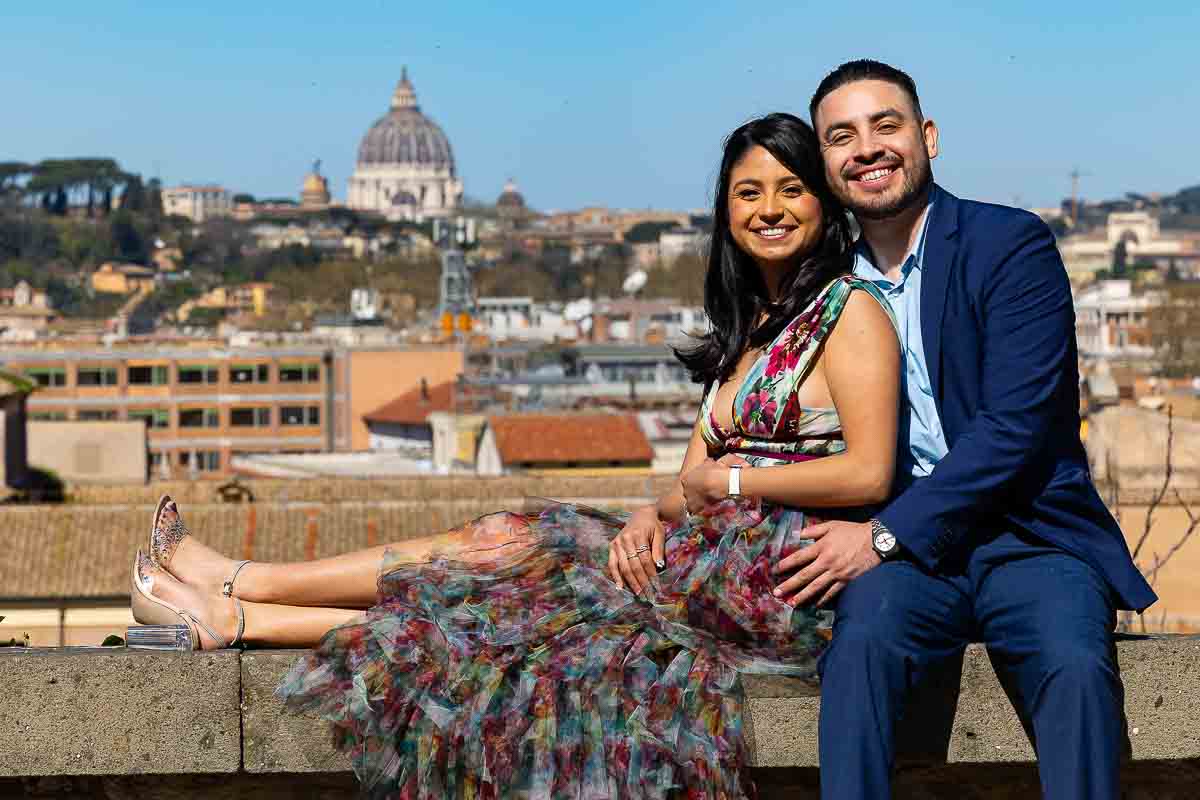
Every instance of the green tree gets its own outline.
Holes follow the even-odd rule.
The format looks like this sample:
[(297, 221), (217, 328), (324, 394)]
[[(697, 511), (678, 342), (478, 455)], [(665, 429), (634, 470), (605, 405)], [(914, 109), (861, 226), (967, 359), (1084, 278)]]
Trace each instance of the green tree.
[(1200, 281), (1174, 281), (1164, 285), (1160, 306), (1148, 315), (1151, 340), (1157, 351), (1159, 372), (1168, 377), (1191, 377), (1200, 375)]
[(661, 233), (668, 230), (679, 227), (677, 223), (670, 221), (645, 221), (633, 225), (625, 234), (624, 241), (631, 244), (657, 242)]
[(135, 263), (144, 264), (148, 256), (148, 250), (145, 238), (135, 223), (135, 219), (132, 213), (124, 209), (120, 209), (112, 215), (109, 224), (110, 233), (115, 255), (122, 260)]
[(125, 183), (121, 201), (121, 208), (134, 213), (139, 213), (145, 211), (147, 203), (147, 193), (141, 175), (131, 173)]

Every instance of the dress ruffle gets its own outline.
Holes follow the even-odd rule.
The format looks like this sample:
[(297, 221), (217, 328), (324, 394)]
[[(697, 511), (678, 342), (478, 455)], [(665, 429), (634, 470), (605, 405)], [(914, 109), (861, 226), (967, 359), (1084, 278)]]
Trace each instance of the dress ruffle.
[(667, 533), (666, 569), (657, 576), (651, 601), (618, 588), (606, 574), (609, 541), (622, 529), (627, 517), (572, 504), (550, 503), (536, 512), (488, 514), (458, 530), (467, 544), (425, 563), (406, 563), (385, 556), (379, 584), (379, 602), (359, 621), (333, 630), (293, 668), (278, 691), (289, 707), (332, 721), (337, 747), (349, 752), (366, 795), (377, 798), (739, 798), (753, 795), (743, 738), (741, 673), (773, 673), (815, 679), (816, 659), (826, 642), (823, 613), (790, 607), (772, 596), (771, 563), (802, 544), (803, 514), (778, 507), (765, 513), (756, 503), (726, 501), (692, 517)]

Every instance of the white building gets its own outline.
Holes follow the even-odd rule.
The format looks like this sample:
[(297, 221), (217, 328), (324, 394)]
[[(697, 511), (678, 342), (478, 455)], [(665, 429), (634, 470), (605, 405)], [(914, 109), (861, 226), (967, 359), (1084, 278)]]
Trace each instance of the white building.
[(232, 215), (232, 197), (229, 191), (219, 185), (183, 185), (176, 187), (162, 189), (163, 212), (167, 215), (176, 215), (186, 217), (200, 224), (210, 218)]
[(348, 183), (348, 204), (350, 208), (380, 212), (392, 220), (420, 220), (450, 215), (460, 204), (463, 192), (463, 182), (458, 179), (450, 143), (440, 127), (420, 111), (413, 86), (405, 70), (394, 92), (389, 112), (377, 120), (361, 141), (355, 170)]
[(661, 232), (659, 239), (659, 256), (663, 262), (668, 263), (672, 262), (683, 255), (690, 255), (701, 256), (707, 244), (708, 236), (703, 231), (693, 228), (677, 228)]
[(1148, 317), (1161, 301), (1161, 295), (1154, 291), (1134, 292), (1132, 282), (1127, 279), (1098, 281), (1077, 293), (1074, 299), (1076, 319), (1076, 332), (1080, 356), (1093, 359), (1146, 359), (1155, 354), (1149, 336)]
[(582, 332), (576, 322), (567, 319), (560, 307), (533, 302), (532, 297), (481, 297), (476, 300), (476, 317), (481, 331), (496, 340), (547, 341), (578, 338)]
[(1200, 233), (1178, 231), (1163, 233), (1158, 218), (1149, 211), (1110, 212), (1104, 228), (1067, 236), (1059, 240), (1058, 247), (1068, 272), (1073, 277), (1084, 277), (1113, 266), (1119, 245), (1124, 244), (1128, 267), (1147, 262), (1165, 268), (1173, 264), (1184, 273), (1192, 272), (1200, 263)]

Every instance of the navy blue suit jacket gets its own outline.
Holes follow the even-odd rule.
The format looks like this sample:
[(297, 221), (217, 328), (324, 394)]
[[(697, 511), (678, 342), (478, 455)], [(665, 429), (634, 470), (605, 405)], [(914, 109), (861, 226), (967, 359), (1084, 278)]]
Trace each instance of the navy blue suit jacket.
[(1066, 272), (1050, 229), (1035, 215), (1018, 209), (963, 200), (934, 185), (937, 196), (927, 230), (921, 292), (921, 327), (931, 385), (949, 450), (930, 475), (912, 483), (892, 499), (878, 517), (917, 561), (934, 572), (946, 554), (988, 530), (1017, 529), (1075, 555), (1097, 569), (1113, 588), (1116, 607), (1141, 611), (1157, 598), (1132, 560), (1124, 536), (1095, 489), (1080, 438), (1078, 371), (1073, 303)]

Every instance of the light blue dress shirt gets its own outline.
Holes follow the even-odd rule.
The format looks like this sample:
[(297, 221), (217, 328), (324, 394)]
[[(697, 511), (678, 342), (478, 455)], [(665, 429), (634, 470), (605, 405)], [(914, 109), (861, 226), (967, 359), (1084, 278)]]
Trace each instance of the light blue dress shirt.
[(898, 442), (898, 475), (917, 478), (929, 475), (935, 465), (948, 451), (942, 426), (937, 412), (924, 351), (921, 327), (921, 284), (926, 236), (933, 205), (932, 200), (926, 208), (919, 235), (903, 261), (899, 280), (893, 283), (874, 265), (872, 252), (863, 236), (856, 243), (854, 274), (874, 283), (888, 299), (895, 315), (903, 358), (902, 404)]

